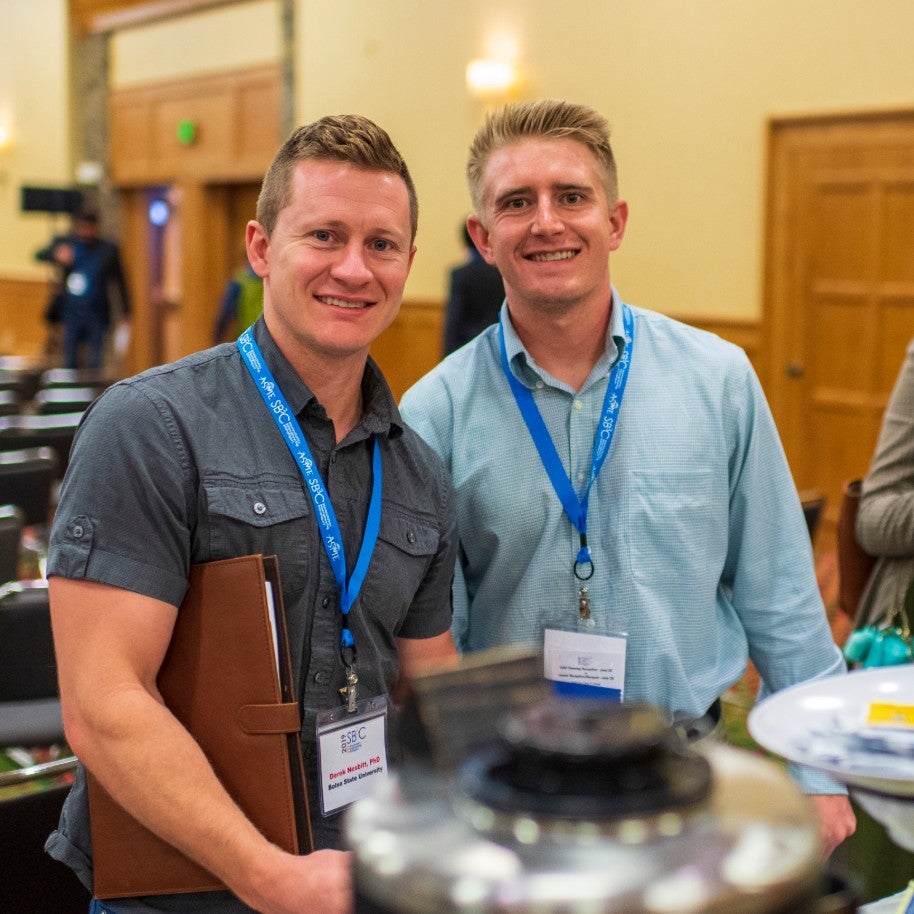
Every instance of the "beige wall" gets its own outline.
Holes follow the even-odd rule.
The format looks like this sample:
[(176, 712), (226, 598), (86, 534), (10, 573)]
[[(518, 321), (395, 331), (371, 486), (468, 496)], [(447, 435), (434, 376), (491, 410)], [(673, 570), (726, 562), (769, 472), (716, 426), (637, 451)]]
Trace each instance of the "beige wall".
[(914, 105), (914, 69), (909, 38), (914, 32), (914, 4), (899, 0), (573, 0), (560, 4), (543, 0), (467, 0), (445, 3), (298, 0), (300, 120), (336, 110), (362, 110), (381, 121), (404, 149), (418, 185), (422, 209), (418, 255), (409, 289), (421, 298), (441, 294), (445, 264), (459, 253), (454, 225), (469, 205), (462, 178), (467, 144), (482, 114), (463, 86), (465, 62), (508, 36), (528, 77), (524, 97), (558, 96), (595, 105), (612, 121), (623, 194), (632, 207), (627, 237), (614, 262), (613, 278), (628, 300), (677, 315), (760, 316), (766, 121), (774, 115)]
[[(526, 77), (521, 97), (560, 96), (598, 106), (612, 121), (623, 193), (632, 207), (628, 236), (612, 267), (614, 279), (628, 300), (676, 315), (756, 318), (761, 312), (766, 123), (772, 116), (914, 106), (914, 71), (909, 42), (914, 30), (914, 5), (907, 0), (574, 0), (561, 4), (539, 0), (464, 0), (460, 3), (393, 0), (379, 5), (362, 0), (297, 0), (296, 115), (300, 122), (331, 112), (356, 111), (373, 116), (388, 129), (409, 160), (420, 192), (420, 249), (407, 292), (416, 299), (441, 299), (447, 269), (460, 255), (457, 225), (469, 206), (463, 178), (466, 147), (482, 116), (482, 104), (468, 97), (464, 85), (465, 62), (496, 48), (512, 48)], [(52, 184), (70, 177), (64, 0), (0, 1), (5, 27), (0, 39), (0, 118), (6, 104), (13, 107), (17, 141), (10, 153), (0, 151), (0, 272), (30, 271), (32, 250), (47, 235), (45, 218), (16, 214), (18, 186), (23, 180)], [(278, 0), (252, 0), (172, 22), (132, 29), (117, 35), (112, 48), (112, 76), (121, 85), (271, 60), (279, 53)]]
[(111, 38), (110, 83), (114, 89), (187, 76), (258, 66), (277, 61), (280, 53), (279, 7), (278, 0), (253, 0), (249, 2), (212, 9), (197, 14), (120, 31)]
[(58, 186), (71, 180), (68, 80), (68, 44), (65, 0), (0, 0), (0, 131), (10, 130), (9, 145), (4, 149), (0, 143), (0, 274), (17, 278), (43, 278), (46, 272), (32, 260), (34, 250), (46, 243), (59, 222), (43, 214), (20, 215), (20, 185)]

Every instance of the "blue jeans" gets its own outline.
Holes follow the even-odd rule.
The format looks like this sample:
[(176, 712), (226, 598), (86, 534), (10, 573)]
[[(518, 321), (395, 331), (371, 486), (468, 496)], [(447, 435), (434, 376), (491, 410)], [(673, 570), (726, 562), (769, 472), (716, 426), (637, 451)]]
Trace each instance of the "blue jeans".
[(107, 903), (104, 903), (96, 899), (92, 899), (90, 903), (89, 914), (117, 914), (117, 910)]
[[(90, 314), (65, 312), (64, 316), (63, 349), (64, 367), (72, 369), (81, 368), (96, 370), (101, 368), (103, 357), (103, 347), (106, 329), (97, 316)], [(79, 364), (79, 345), (84, 343), (85, 349), (83, 364)]]

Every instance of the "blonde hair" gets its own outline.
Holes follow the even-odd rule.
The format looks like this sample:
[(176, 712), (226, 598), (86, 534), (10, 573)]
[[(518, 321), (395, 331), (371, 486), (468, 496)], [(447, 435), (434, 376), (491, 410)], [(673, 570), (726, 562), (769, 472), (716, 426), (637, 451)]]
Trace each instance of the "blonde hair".
[(548, 99), (509, 105), (489, 114), (472, 142), (466, 172), (471, 197), (477, 215), (482, 215), (484, 200), (484, 188), (483, 175), (486, 163), (493, 152), (509, 144), (533, 138), (570, 139), (582, 143), (594, 154), (603, 177), (603, 181), (609, 203), (615, 203), (618, 191), (616, 164), (609, 140), (610, 128), (607, 120), (595, 109), (561, 100)]
[(295, 130), (279, 150), (265, 175), (257, 203), (256, 217), (269, 236), (273, 232), (280, 212), (290, 202), (293, 171), (300, 162), (311, 160), (326, 160), (346, 163), (365, 170), (392, 173), (403, 179), (408, 193), (411, 229), (411, 241), (415, 239), (418, 222), (418, 201), (414, 184), (405, 161), (385, 131), (371, 120), (359, 115), (339, 115), (325, 117)]

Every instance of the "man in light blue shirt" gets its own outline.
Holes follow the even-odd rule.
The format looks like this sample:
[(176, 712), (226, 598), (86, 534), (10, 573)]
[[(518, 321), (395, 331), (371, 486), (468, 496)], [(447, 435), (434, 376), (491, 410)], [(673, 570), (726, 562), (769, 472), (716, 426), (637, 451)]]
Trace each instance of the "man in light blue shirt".
[[(461, 550), (454, 597), (454, 637), (463, 652), (502, 645), (590, 635), (624, 650), (624, 699), (644, 699), (683, 721), (700, 717), (740, 678), (752, 658), (768, 691), (845, 670), (832, 638), (815, 577), (810, 542), (796, 491), (764, 394), (743, 351), (717, 337), (623, 302), (610, 283), (609, 255), (621, 245), (629, 210), (618, 194), (606, 120), (591, 108), (545, 100), (509, 107), (489, 117), (472, 144), (467, 172), (475, 211), (467, 224), (477, 248), (502, 274), (507, 294), (499, 323), (447, 358), (403, 396), (402, 415), (447, 462), (455, 487)], [(844, 791), (824, 776), (804, 769), (796, 775), (819, 809), (824, 845), (829, 852), (854, 830), (854, 818)]]

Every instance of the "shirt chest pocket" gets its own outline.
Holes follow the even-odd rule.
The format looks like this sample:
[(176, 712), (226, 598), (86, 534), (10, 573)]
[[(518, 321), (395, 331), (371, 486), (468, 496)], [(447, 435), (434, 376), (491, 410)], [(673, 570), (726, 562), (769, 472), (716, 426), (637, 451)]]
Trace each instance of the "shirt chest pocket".
[(396, 634), (415, 599), (439, 546), (439, 532), (430, 522), (387, 510), (383, 515), (370, 572), (365, 582), (361, 599), (364, 610), (387, 630)]
[(302, 590), (309, 564), (306, 560), (308, 536), (302, 522), (310, 523), (311, 508), (300, 485), (282, 485), (274, 481), (262, 482), (252, 479), (249, 483), (213, 481), (203, 483), (210, 528), (210, 548), (212, 560), (259, 553), (278, 556), (280, 573), (285, 592)]
[(726, 489), (721, 488), (722, 473), (715, 476), (711, 470), (664, 470), (633, 473), (629, 494), (630, 504), (630, 521), (626, 530), (632, 574), (636, 580), (650, 587), (665, 586), (694, 589), (707, 586), (707, 581), (719, 578), (726, 550), (728, 522)]

